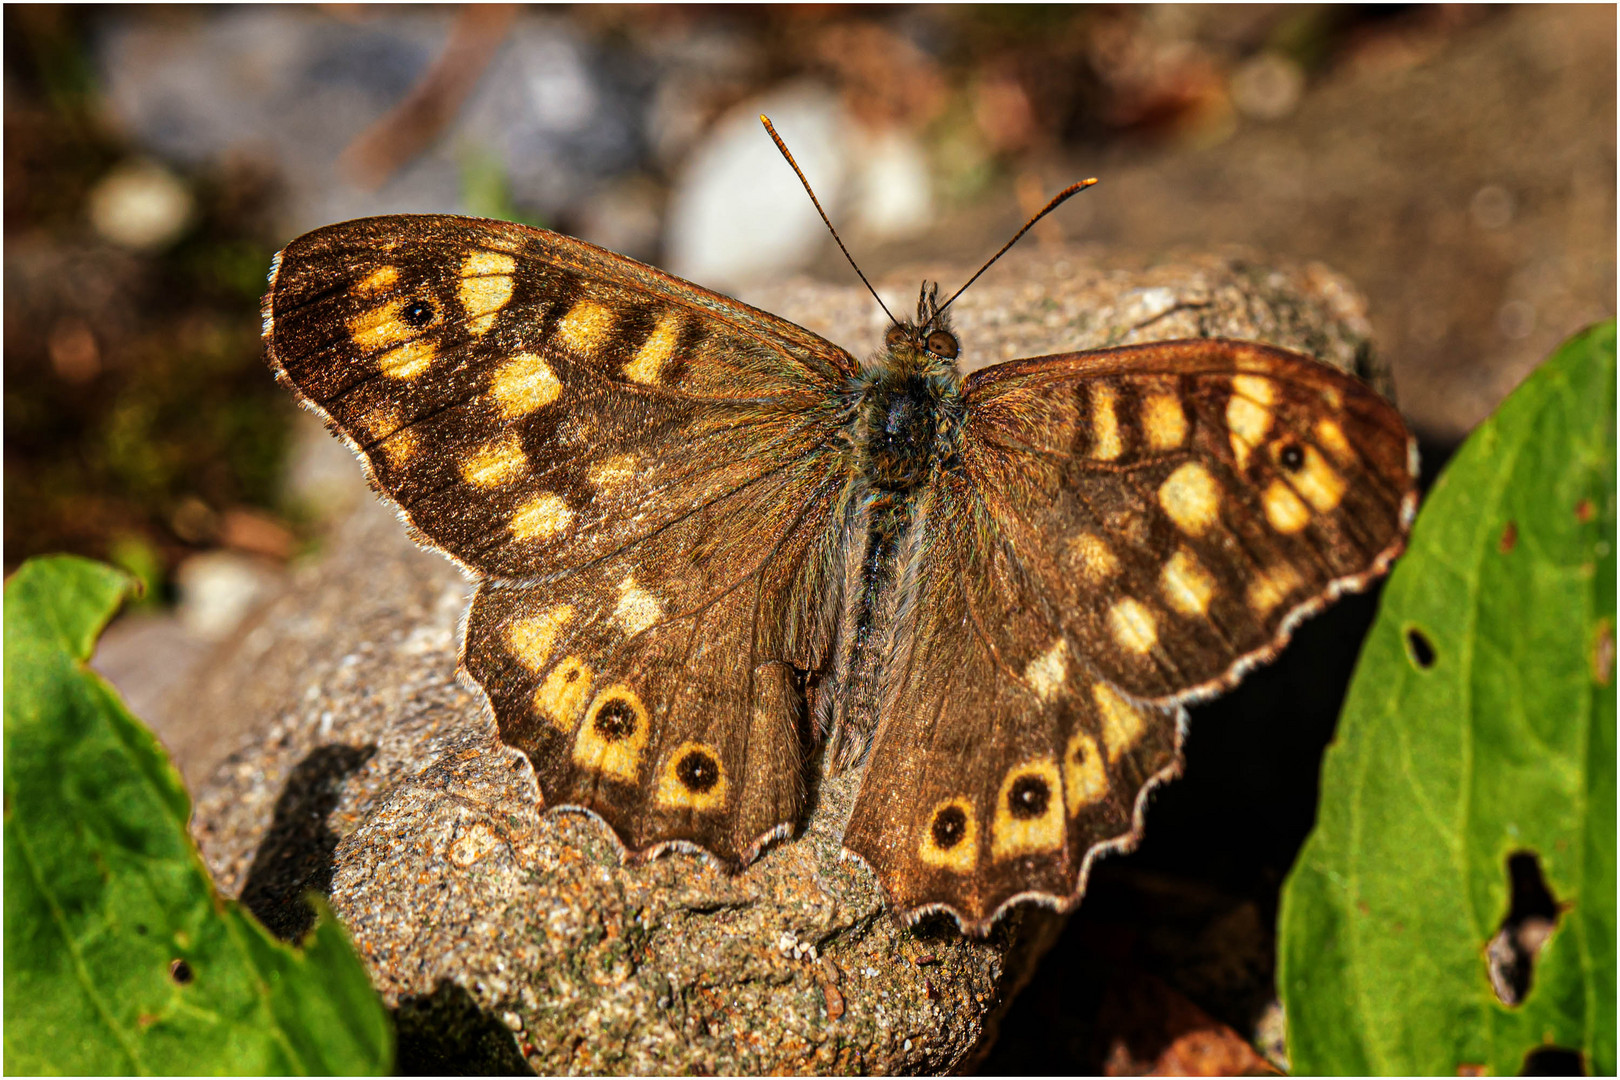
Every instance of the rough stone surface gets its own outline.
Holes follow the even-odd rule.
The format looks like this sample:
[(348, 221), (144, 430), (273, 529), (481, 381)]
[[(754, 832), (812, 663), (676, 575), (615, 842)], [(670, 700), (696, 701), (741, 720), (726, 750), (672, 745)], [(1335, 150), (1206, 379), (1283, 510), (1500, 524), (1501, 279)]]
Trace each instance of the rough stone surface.
[[(839, 839), (860, 775), (824, 781), (800, 833), (734, 876), (686, 853), (626, 866), (605, 826), (581, 814), (543, 814), (529, 764), (500, 745), (479, 693), (455, 679), (456, 626), (471, 589), (446, 560), (413, 547), (387, 512), (368, 505), (334, 533), (329, 546), (170, 700), (166, 724), (220, 731), (208, 780), (199, 790), (193, 829), (218, 880), (284, 937), (307, 928), (306, 889), (328, 892), (398, 1019), (402, 1071), (465, 1072), (938, 1072), (968, 1067), (993, 1035), (996, 1018), (1062, 922), (1043, 910), (1016, 911), (986, 940), (966, 940), (938, 919), (907, 929), (890, 915), (868, 870), (839, 858)], [(1310, 351), (1344, 368), (1371, 366), (1361, 301), (1345, 281), (1322, 267), (1273, 268), (1237, 252), (1103, 271), (1081, 250), (1030, 251), (999, 266), (953, 308), (969, 368), (1009, 357), (1200, 334), (1255, 338)], [(864, 292), (803, 283), (749, 296), (864, 355), (884, 328)], [(916, 298), (900, 284), (883, 290), (898, 314)], [(921, 268), (955, 284), (971, 270)]]

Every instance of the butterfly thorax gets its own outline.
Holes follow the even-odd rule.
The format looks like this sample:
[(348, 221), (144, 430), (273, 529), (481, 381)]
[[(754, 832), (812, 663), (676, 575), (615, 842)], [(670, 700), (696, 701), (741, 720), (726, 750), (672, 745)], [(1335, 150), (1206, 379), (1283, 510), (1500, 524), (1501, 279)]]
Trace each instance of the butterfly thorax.
[(834, 678), (831, 760), (836, 769), (860, 759), (877, 722), (885, 670), (893, 654), (897, 614), (904, 609), (906, 592), (914, 588), (913, 557), (927, 511), (929, 490), (942, 473), (956, 467), (964, 406), (960, 376), (952, 362), (927, 348), (928, 331), (907, 323), (892, 328), (887, 346), (864, 367), (856, 385), (860, 403), (853, 416), (853, 440), (857, 449), (859, 563), (850, 565), (846, 588), (847, 604)]

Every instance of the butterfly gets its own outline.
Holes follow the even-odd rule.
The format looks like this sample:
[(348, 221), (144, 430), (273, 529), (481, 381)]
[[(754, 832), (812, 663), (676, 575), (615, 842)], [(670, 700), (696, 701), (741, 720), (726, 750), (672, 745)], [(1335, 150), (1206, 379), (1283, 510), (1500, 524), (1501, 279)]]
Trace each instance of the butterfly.
[(332, 225), (297, 238), (275, 257), (263, 309), (266, 356), (279, 381), (349, 444), (419, 542), (449, 556), (477, 581), (460, 648), (460, 669), (484, 691), (503, 741), (528, 756), (547, 806), (595, 813), (635, 858), (683, 848), (741, 867), (798, 825), (813, 771), (865, 767), (843, 848), (868, 865), (903, 918), (941, 910), (981, 934), (1015, 901), (1072, 906), (1097, 855), (1135, 842), (1150, 789), (1178, 771), (1186, 703), (1217, 693), (1278, 651), (1300, 619), (1384, 572), (1400, 550), (1415, 506), (1411, 441), (1396, 410), (1365, 385), (1307, 357), (1252, 342), (1189, 339), (1017, 360), (961, 375), (958, 343), (936, 289), (924, 287), (914, 318), (896, 319), (867, 363), (797, 325), (580, 240), (519, 224), (451, 216), (385, 216)]

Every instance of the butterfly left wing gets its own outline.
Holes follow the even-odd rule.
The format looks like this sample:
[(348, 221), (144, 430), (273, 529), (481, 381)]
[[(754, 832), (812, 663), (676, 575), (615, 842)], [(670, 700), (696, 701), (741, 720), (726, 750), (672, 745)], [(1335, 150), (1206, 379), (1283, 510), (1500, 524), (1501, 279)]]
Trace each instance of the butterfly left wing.
[(629, 849), (648, 854), (671, 844), (697, 845), (729, 862), (745, 861), (796, 819), (802, 802), (802, 691), (796, 671), (820, 667), (831, 622), (823, 579), (840, 541), (836, 505), (848, 473), (838, 436), (842, 393), (856, 366), (848, 354), (793, 324), (570, 237), (509, 223), (429, 214), (375, 218), (332, 225), (296, 239), (278, 256), (264, 310), (267, 358), (281, 380), (359, 454), (374, 485), (421, 537), (481, 579), (467, 621), (460, 663), (489, 698), (504, 741), (529, 755), (548, 805), (581, 807), (605, 819)]
[(1078, 897), (1093, 852), (1133, 841), (1143, 792), (1177, 768), (1182, 703), (1217, 691), (1276, 653), (1300, 618), (1381, 573), (1399, 551), (1415, 502), (1408, 437), (1397, 413), (1366, 386), (1304, 357), (1249, 343), (1192, 340), (1012, 362), (970, 376), (958, 468), (943, 472), (930, 491), (916, 580), (866, 776), (844, 843), (874, 867), (896, 905), (912, 913), (940, 907), (982, 932), (1012, 900), (1031, 896), (1064, 906)]

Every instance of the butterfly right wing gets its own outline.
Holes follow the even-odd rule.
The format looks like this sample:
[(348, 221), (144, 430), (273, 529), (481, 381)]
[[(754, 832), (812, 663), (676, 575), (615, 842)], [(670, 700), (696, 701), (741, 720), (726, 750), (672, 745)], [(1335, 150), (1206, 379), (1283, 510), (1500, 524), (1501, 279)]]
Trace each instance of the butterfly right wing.
[(580, 806), (603, 816), (634, 851), (687, 842), (737, 861), (796, 818), (801, 798), (801, 688), (795, 671), (819, 667), (828, 632), (824, 567), (836, 564), (839, 504), (849, 471), (838, 435), (842, 391), (855, 366), (847, 354), (794, 325), (570, 238), (506, 223), (449, 217), (392, 217), (344, 223), (300, 237), (278, 257), (265, 307), (266, 352), (280, 379), (357, 450), (373, 482), (422, 538), (483, 578), (469, 614), (461, 663), (488, 695), (505, 741), (529, 754), (548, 804)]
[(970, 930), (985, 932), (1005, 905), (1025, 897), (1064, 907), (1079, 898), (1094, 853), (1134, 842), (1144, 793), (1176, 769), (1183, 704), (1226, 687), (1278, 651), (1299, 619), (1382, 573), (1401, 548), (1416, 500), (1408, 434), (1394, 408), (1356, 380), (1299, 355), (1250, 343), (1213, 340), (1165, 343), (1018, 361), (977, 372), (966, 383), (966, 418), (956, 463), (931, 485), (913, 577), (917, 582), (845, 847), (873, 866), (895, 904), (907, 912), (948, 909)]

